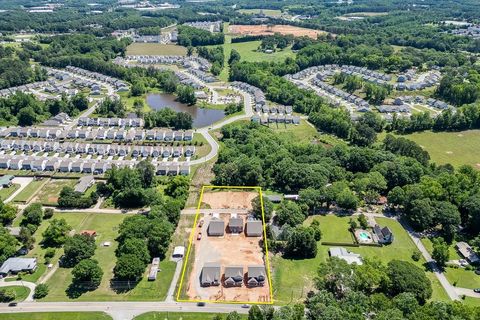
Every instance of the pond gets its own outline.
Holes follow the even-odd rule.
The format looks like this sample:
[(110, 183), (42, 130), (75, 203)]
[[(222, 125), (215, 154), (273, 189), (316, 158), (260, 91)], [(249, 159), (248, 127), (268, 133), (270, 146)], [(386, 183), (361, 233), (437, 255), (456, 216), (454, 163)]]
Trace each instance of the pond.
[(200, 108), (196, 106), (189, 106), (185, 104), (179, 102), (175, 100), (175, 96), (168, 94), (148, 94), (146, 100), (147, 104), (154, 110), (160, 110), (165, 108), (169, 108), (174, 110), (177, 112), (184, 112), (188, 113), (192, 116), (193, 120), (193, 127), (198, 128), (208, 126), (224, 118), (225, 115), (223, 110), (210, 109)]

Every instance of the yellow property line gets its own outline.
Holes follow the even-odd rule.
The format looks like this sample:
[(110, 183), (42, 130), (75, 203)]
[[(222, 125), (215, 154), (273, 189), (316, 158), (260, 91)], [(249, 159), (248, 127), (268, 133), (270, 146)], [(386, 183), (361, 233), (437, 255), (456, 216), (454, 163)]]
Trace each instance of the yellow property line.
[[(256, 304), (260, 305), (265, 304), (273, 304), (273, 288), (272, 286), (270, 269), (266, 231), (265, 214), (264, 210), (262, 189), (258, 186), (217, 186), (211, 185), (205, 186), (202, 187), (197, 207), (193, 227), (189, 239), (189, 243), (180, 281), (180, 285), (179, 285), (176, 298), (177, 302), (208, 302), (213, 303), (236, 304)], [(205, 189), (253, 189), (258, 190), (260, 198), (260, 202), (262, 215), (263, 229), (264, 242), (266, 254), (266, 262), (267, 276), (269, 288), (270, 300), (269, 302), (235, 301), (225, 301), (203, 300), (195, 300), (181, 299), (180, 296), (185, 276), (187, 266), (193, 242), (197, 224), (197, 221), (200, 214), (200, 209)]]

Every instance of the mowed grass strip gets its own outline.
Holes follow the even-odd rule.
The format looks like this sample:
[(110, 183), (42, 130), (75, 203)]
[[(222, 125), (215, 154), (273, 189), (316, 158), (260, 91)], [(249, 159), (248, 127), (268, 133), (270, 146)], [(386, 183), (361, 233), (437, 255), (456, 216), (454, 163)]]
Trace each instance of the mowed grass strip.
[[(97, 233), (96, 242), (97, 248), (93, 258), (97, 260), (104, 273), (101, 284), (96, 290), (83, 293), (78, 297), (69, 297), (67, 290), (72, 281), (71, 268), (58, 268), (53, 275), (47, 282), (50, 288), (49, 295), (42, 301), (70, 301), (74, 300), (85, 301), (124, 301), (128, 300), (135, 301), (157, 301), (165, 299), (172, 278), (174, 273), (176, 264), (166, 259), (160, 263), (160, 270), (156, 281), (147, 281), (148, 267), (146, 268), (144, 276), (138, 284), (130, 283), (113, 283), (117, 291), (112, 288), (113, 269), (116, 263), (115, 249), (119, 246), (115, 240), (118, 235), (118, 227), (126, 216), (121, 214), (102, 214), (90, 213), (86, 214), (74, 213), (61, 213), (54, 216), (58, 218), (64, 217), (68, 224), (78, 233), (83, 230), (95, 230)], [(107, 247), (100, 246), (105, 241), (111, 242), (111, 246)]]
[(83, 312), (85, 313), (77, 312), (41, 312), (39, 313), (15, 313), (1, 314), (0, 317), (3, 320), (68, 320), (111, 320), (112, 318), (106, 314), (102, 312)]
[[(148, 313), (142, 314), (134, 318), (134, 320), (166, 320), (164, 319), (173, 320), (210, 320), (214, 319), (217, 314), (213, 313), (190, 313), (168, 312), (150, 312)], [(247, 319), (247, 315), (240, 315), (240, 319)], [(220, 314), (221, 316), (225, 316), (224, 314)]]
[[(273, 275), (274, 301), (281, 305), (295, 302), (299, 302), (305, 299), (307, 292), (314, 288), (314, 281), (319, 264), (328, 258), (328, 249), (332, 246), (326, 246), (319, 244), (323, 242), (353, 243), (351, 234), (348, 230), (350, 217), (340, 217), (332, 215), (318, 216), (309, 217), (305, 223), (306, 225), (310, 224), (313, 219), (319, 220), (322, 232), (322, 239), (318, 244), (318, 252), (316, 257), (312, 259), (303, 259), (299, 260), (291, 259), (285, 259), (278, 255), (273, 257), (272, 262)], [(408, 234), (396, 220), (385, 218), (376, 218), (377, 223), (382, 226), (388, 226), (392, 231), (395, 237), (395, 241), (391, 245), (380, 247), (346, 247), (347, 250), (361, 254), (363, 258), (375, 259), (385, 264), (394, 259), (402, 260), (410, 262), (424, 269), (425, 260), (422, 259), (417, 262), (413, 261), (411, 257), (416, 247)], [(437, 300), (448, 300), (448, 297), (433, 273), (426, 272), (427, 277), (431, 280), (433, 291), (432, 299)], [(290, 271), (295, 269), (295, 273)]]
[(469, 131), (453, 132), (436, 132), (426, 131), (403, 136), (404, 137), (414, 141), (428, 151), (431, 157), (431, 160), (439, 164), (444, 164), (449, 163), (457, 167), (465, 164), (470, 165), (480, 170), (480, 130), (467, 130)]
[(1, 288), (4, 289), (15, 290), (16, 297), (14, 301), (19, 302), (24, 301), (28, 296), (30, 292), (30, 290), (28, 287), (20, 286), (9, 286)]
[(18, 194), (17, 194), (13, 200), (15, 202), (26, 202), (38, 189), (45, 181), (46, 180), (33, 180)]
[(182, 46), (171, 44), (147, 43), (131, 43), (127, 48), (127, 55), (178, 55), (185, 56), (187, 52), (186, 48)]

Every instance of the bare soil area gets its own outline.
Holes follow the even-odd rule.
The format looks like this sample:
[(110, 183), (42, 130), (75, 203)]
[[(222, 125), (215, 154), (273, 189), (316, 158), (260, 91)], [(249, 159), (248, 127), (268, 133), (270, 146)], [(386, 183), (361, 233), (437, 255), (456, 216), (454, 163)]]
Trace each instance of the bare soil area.
[(209, 192), (207, 191), (203, 193), (202, 202), (208, 206), (213, 209), (244, 209), (251, 210), (252, 208), (251, 202), (254, 198), (258, 196), (258, 192), (234, 191), (227, 191)]
[(283, 35), (292, 35), (296, 37), (307, 36), (313, 39), (316, 39), (318, 35), (325, 34), (327, 33), (324, 31), (318, 30), (299, 27), (287, 25), (269, 25), (264, 24), (260, 25), (229, 25), (229, 33), (236, 35), (274, 35), (275, 33), (279, 33)]
[[(271, 302), (269, 286), (267, 280), (263, 287), (258, 287), (252, 288), (246, 287), (245, 283), (240, 287), (225, 287), (222, 283), (220, 286), (204, 287), (200, 287), (200, 279), (203, 266), (207, 263), (217, 263), (221, 265), (221, 276), (223, 277), (225, 267), (234, 265), (243, 266), (245, 279), (249, 265), (265, 265), (264, 256), (262, 248), (262, 237), (246, 237), (244, 233), (234, 234), (227, 232), (228, 228), (229, 214), (223, 214), (219, 217), (225, 221), (226, 231), (224, 236), (218, 237), (208, 236), (207, 231), (209, 223), (212, 217), (209, 215), (199, 218), (204, 220), (202, 227), (198, 227), (195, 233), (193, 250), (195, 258), (189, 275), (186, 275), (186, 292), (190, 300), (228, 301), (245, 302)], [(201, 240), (197, 240), (197, 236), (200, 231), (202, 234)], [(246, 222), (246, 215), (237, 215), (243, 217)]]

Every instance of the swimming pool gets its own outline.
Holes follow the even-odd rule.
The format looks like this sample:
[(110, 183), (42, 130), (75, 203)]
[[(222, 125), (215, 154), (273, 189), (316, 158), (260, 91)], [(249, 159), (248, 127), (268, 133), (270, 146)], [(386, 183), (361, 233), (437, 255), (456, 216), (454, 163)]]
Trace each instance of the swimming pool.
[(365, 232), (360, 232), (359, 234), (359, 238), (363, 240), (370, 240), (370, 236), (369, 233)]

